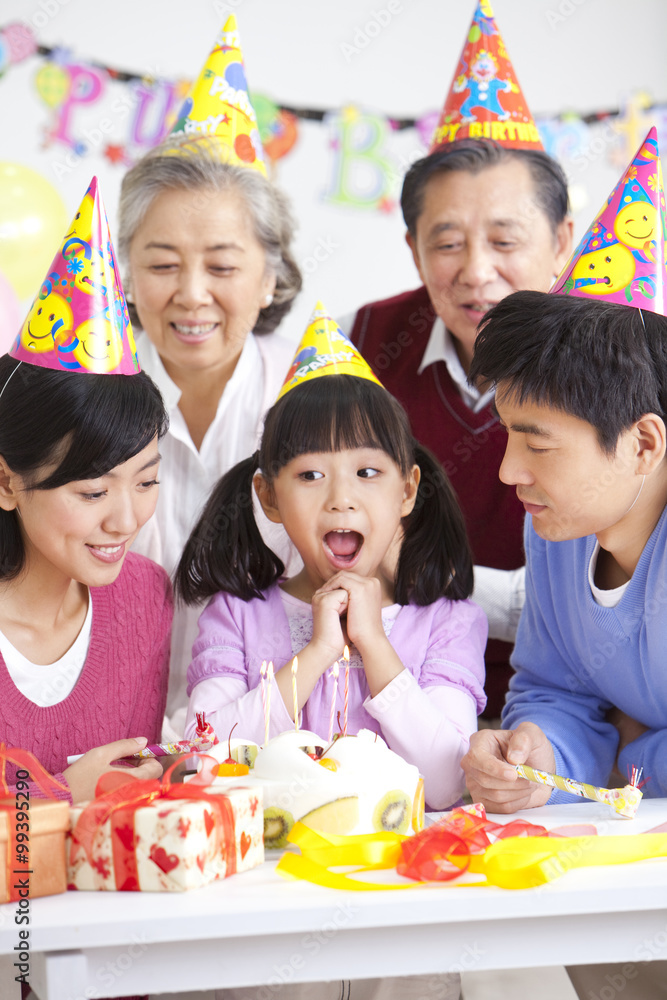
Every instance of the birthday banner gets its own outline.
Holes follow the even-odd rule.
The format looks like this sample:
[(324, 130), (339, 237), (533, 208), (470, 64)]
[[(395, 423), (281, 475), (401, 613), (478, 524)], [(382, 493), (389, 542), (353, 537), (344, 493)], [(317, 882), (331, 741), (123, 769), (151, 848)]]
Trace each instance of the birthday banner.
[[(125, 170), (169, 133), (192, 81), (154, 78), (85, 60), (68, 50), (41, 46), (28, 26), (16, 23), (0, 29), (0, 86), (7, 86), (14, 65), (29, 59), (36, 63), (32, 81), (45, 113), (40, 145), (63, 153), (52, 160), (53, 179), (57, 181), (82, 159), (90, 160), (90, 173), (95, 173), (95, 162), (102, 159)], [(397, 164), (391, 155), (392, 133), (416, 130), (416, 155), (425, 155), (440, 117), (437, 109), (413, 118), (394, 118), (388, 114), (351, 106), (333, 109), (285, 107), (267, 95), (251, 93), (266, 157), (274, 164), (291, 153), (299, 140), (300, 121), (320, 121), (331, 161), (322, 198), (325, 203), (366, 211), (393, 212), (396, 208), (397, 173), (402, 174), (410, 163)], [(590, 162), (602, 159), (617, 171), (626, 164), (651, 124), (656, 126), (663, 149), (667, 140), (667, 105), (652, 105), (647, 94), (636, 94), (625, 107), (582, 115), (564, 112), (554, 117), (535, 119), (545, 148), (568, 172), (580, 174)]]

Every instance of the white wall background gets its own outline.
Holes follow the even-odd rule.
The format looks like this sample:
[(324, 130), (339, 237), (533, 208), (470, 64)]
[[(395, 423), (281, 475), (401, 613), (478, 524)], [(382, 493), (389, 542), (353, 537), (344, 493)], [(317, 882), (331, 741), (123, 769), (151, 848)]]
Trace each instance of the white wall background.
[[(59, 0), (0, 0), (0, 27), (16, 19), (33, 23), (40, 44), (67, 47), (75, 57), (135, 72), (178, 78), (195, 78), (223, 22), (231, 11), (237, 15), (250, 88), (282, 104), (336, 109), (349, 103), (396, 117), (415, 117), (442, 107), (474, 9), (474, 0), (392, 0), (393, 13), (379, 32), (364, 27), (388, 7), (386, 0)], [(495, 0), (494, 13), (525, 95), (536, 117), (571, 109), (582, 113), (619, 107), (640, 91), (656, 102), (667, 103), (667, 2), (656, 0)], [(328, 184), (332, 158), (324, 124), (301, 122), (298, 145), (275, 166), (274, 178), (291, 196), (299, 223), (297, 258), (307, 266), (305, 289), (282, 329), (287, 336), (298, 338), (317, 297), (337, 316), (364, 302), (417, 285), (399, 209), (390, 214), (327, 205), (321, 197)], [(12, 160), (39, 170), (60, 190), (70, 215), (75, 211), (93, 172), (98, 174), (114, 234), (115, 210), (122, 169), (98, 157), (84, 157), (64, 174), (53, 169), (67, 151), (57, 146), (40, 147), (49, 111), (34, 95), (34, 76), (41, 62), (35, 57), (9, 68), (0, 81), (0, 160)], [(581, 235), (626, 165), (610, 163), (606, 151), (588, 156), (571, 174), (577, 210), (577, 237)], [(393, 134), (387, 156), (395, 164), (397, 194), (405, 163), (424, 152), (415, 129)], [(124, 123), (118, 120), (113, 127), (121, 136)], [(96, 117), (80, 123), (94, 129)]]

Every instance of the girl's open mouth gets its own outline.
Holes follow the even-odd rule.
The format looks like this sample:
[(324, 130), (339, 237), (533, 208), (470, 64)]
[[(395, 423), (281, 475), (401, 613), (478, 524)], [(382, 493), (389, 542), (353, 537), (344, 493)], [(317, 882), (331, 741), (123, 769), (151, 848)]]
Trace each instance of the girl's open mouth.
[(331, 562), (338, 568), (344, 568), (354, 565), (360, 553), (364, 540), (362, 535), (356, 531), (339, 529), (328, 532), (323, 539), (325, 550)]

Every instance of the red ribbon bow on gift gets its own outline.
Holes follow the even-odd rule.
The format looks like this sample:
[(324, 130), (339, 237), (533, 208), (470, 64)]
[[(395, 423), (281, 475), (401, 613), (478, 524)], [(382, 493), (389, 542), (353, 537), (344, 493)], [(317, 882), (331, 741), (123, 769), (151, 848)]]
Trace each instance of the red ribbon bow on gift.
[[(8, 798), (10, 793), (5, 774), (7, 761), (28, 772), (31, 781), (35, 783), (47, 798), (57, 799), (54, 789), (69, 793), (69, 789), (50, 775), (36, 757), (29, 751), (19, 748), (7, 748), (4, 743), (0, 743), (0, 797)], [(14, 871), (18, 856), (18, 835), (23, 832), (19, 828), (16, 813), (22, 811), (22, 804), (15, 799), (13, 803), (0, 803), (0, 811), (7, 814), (8, 835), (7, 840), (6, 868), (8, 900), (13, 902), (19, 899), (19, 885), (15, 885)], [(29, 863), (25, 872), (20, 873), (30, 876)], [(25, 793), (25, 803), (29, 805), (29, 794)], [(23, 836), (21, 842), (26, 842)]]
[(96, 789), (96, 798), (85, 807), (72, 831), (70, 862), (74, 863), (77, 846), (81, 845), (92, 865), (94, 840), (107, 819), (111, 821), (111, 836), (116, 886), (119, 890), (140, 891), (135, 849), (134, 814), (138, 808), (145, 807), (156, 801), (204, 801), (211, 807), (216, 836), (216, 854), (222, 850), (228, 876), (236, 871), (235, 823), (232, 807), (226, 795), (210, 794), (204, 789), (211, 784), (217, 773), (218, 761), (206, 754), (190, 754), (206, 765), (188, 784), (172, 784), (170, 780), (173, 770), (188, 757), (182, 757), (165, 772), (161, 780), (136, 780), (116, 772), (108, 772), (99, 779)]

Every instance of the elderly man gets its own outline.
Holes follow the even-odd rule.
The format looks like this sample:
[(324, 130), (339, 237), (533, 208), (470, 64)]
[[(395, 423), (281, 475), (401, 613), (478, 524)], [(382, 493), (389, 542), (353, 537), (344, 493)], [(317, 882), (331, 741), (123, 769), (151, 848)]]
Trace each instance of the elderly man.
[(436, 454), (448, 473), (463, 508), (476, 565), (475, 597), (489, 616), (491, 640), (487, 648), (487, 717), (499, 717), (510, 674), (509, 657), (512, 642), (523, 600), (522, 510), (511, 490), (496, 478), (506, 442), (489, 391), (466, 382), (478, 325), (491, 307), (516, 290), (547, 291), (570, 255), (572, 239), (566, 180), (560, 167), (545, 152), (487, 0), (479, 0), (428, 156), (415, 163), (405, 177), (401, 199), (408, 240), (423, 287), (361, 308), (349, 328), (351, 336), (387, 388), (402, 402), (410, 417), (415, 436)]
[(512, 490), (497, 479), (505, 445), (505, 435), (493, 406), (493, 392), (466, 383), (478, 324), (492, 306), (517, 289), (547, 291), (572, 251), (572, 223), (569, 217), (566, 181), (561, 169), (543, 150), (514, 150), (494, 141), (465, 139), (439, 149), (414, 164), (405, 177), (401, 200), (409, 244), (423, 287), (359, 309), (350, 334), (383, 383), (407, 409), (415, 436), (438, 456), (453, 483), (465, 515), (476, 566), (476, 598), (489, 615), (491, 640), (487, 648), (487, 716), (499, 717), (510, 674), (508, 640), (512, 641), (522, 602), (522, 525), (524, 513)]

